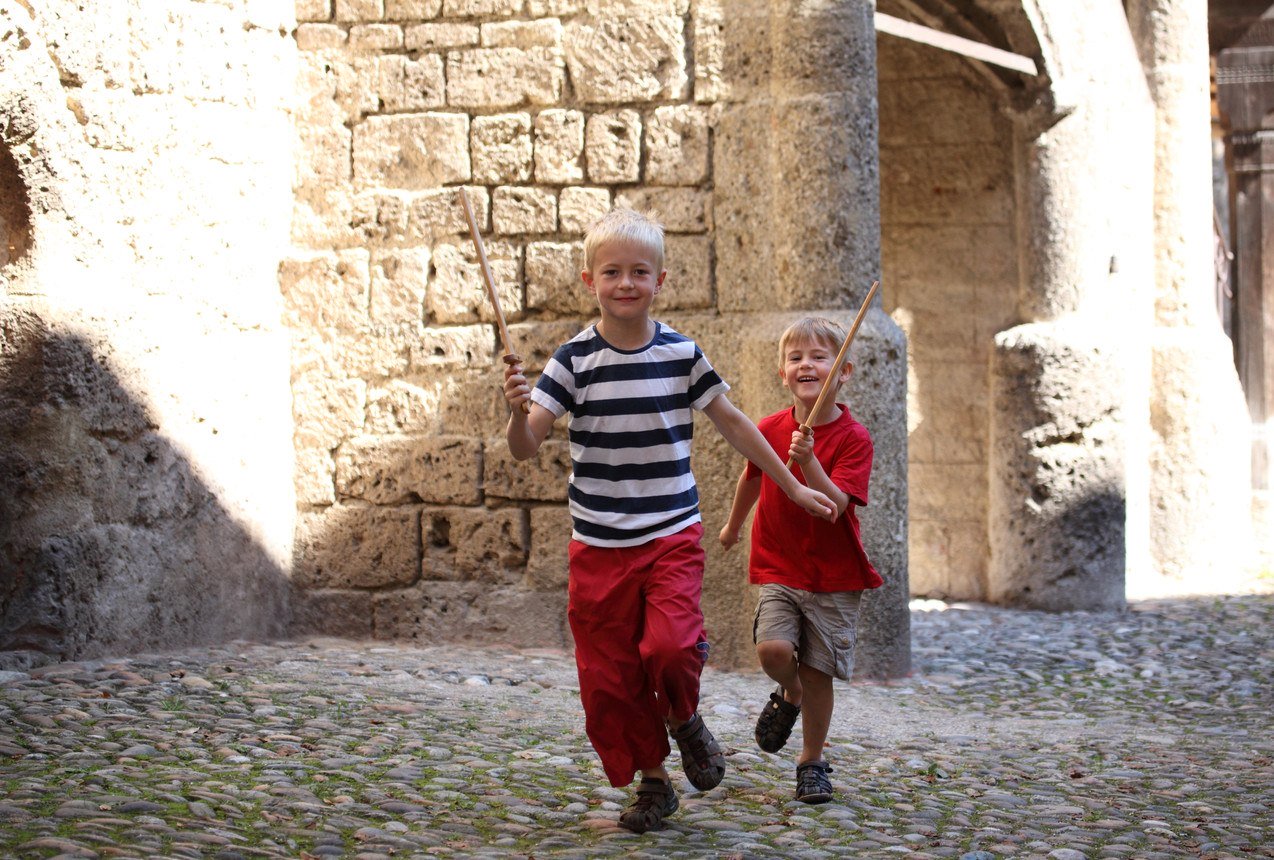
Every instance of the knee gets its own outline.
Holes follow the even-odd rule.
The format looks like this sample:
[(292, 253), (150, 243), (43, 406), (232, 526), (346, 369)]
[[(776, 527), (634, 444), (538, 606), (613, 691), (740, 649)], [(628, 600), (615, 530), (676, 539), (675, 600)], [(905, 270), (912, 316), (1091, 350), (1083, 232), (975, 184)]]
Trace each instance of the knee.
[(792, 643), (782, 640), (768, 640), (757, 643), (756, 650), (762, 669), (768, 672), (775, 671), (780, 671), (790, 666), (794, 657), (795, 649)]

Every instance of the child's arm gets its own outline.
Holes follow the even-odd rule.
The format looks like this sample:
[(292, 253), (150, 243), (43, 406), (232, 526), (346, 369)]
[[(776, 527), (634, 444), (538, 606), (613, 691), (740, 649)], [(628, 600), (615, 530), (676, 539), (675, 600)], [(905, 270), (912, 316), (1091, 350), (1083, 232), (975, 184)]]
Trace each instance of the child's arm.
[(793, 433), (789, 455), (795, 463), (801, 467), (807, 485), (823, 493), (833, 502), (837, 510), (837, 518), (844, 513), (850, 503), (850, 497), (834, 483), (826, 473), (818, 459), (813, 456), (813, 430), (802, 433), (799, 429)]
[(749, 480), (745, 469), (737, 482), (736, 491), (727, 523), (720, 532), (719, 540), (724, 549), (728, 550), (739, 541), (741, 529), (749, 513), (759, 498), (761, 483), (760, 476)]
[(802, 484), (787, 468), (754, 424), (722, 394), (714, 398), (703, 410), (726, 440), (737, 450), (758, 467), (778, 485), (790, 499), (811, 514), (833, 522), (836, 508), (825, 495)]
[(529, 414), (522, 410), (520, 404), (529, 400), (531, 390), (519, 363), (505, 366), (505, 379), (504, 392), (506, 400), (512, 408), (506, 431), (506, 436), (510, 451), (516, 460), (524, 460), (534, 456), (551, 429), (555, 419), (553, 413), (536, 403), (531, 403)]

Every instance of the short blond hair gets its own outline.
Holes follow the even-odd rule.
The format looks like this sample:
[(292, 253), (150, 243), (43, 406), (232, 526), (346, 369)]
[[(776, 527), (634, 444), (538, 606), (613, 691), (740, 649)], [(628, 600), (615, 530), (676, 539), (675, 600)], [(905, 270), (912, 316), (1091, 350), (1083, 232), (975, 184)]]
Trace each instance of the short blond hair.
[[(780, 338), (778, 351), (780, 368), (785, 364), (787, 348), (793, 343), (820, 343), (830, 346), (833, 355), (838, 352), (846, 336), (846, 330), (837, 323), (824, 317), (806, 317), (795, 322), (784, 331)], [(845, 363), (851, 363), (851, 355), (847, 352)]]
[(662, 272), (664, 264), (664, 227), (652, 217), (629, 208), (617, 207), (595, 222), (586, 230), (584, 247), (586, 270), (592, 271), (596, 252), (603, 245), (615, 242), (631, 243), (655, 255), (655, 268)]

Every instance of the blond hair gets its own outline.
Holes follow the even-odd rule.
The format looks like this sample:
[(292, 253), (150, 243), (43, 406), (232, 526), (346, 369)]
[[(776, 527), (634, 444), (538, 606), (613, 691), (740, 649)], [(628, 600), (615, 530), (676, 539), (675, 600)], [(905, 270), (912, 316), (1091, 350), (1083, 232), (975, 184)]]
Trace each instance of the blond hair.
[(584, 245), (586, 270), (592, 271), (595, 256), (598, 249), (606, 243), (623, 242), (633, 244), (654, 255), (655, 268), (662, 272), (664, 261), (664, 227), (651, 217), (628, 208), (617, 207), (592, 224), (586, 232)]
[[(795, 322), (782, 333), (779, 342), (779, 363), (781, 368), (785, 363), (788, 346), (793, 343), (819, 343), (830, 346), (833, 356), (838, 352), (846, 336), (846, 330), (837, 323), (824, 317), (806, 317)], [(851, 354), (847, 352), (845, 359), (846, 363), (851, 363)]]

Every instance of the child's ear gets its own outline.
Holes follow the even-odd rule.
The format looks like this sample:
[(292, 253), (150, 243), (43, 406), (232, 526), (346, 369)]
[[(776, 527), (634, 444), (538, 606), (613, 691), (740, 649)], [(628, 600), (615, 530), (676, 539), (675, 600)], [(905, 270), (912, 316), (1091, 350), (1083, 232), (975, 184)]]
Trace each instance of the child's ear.
[(654, 291), (657, 295), (661, 288), (667, 275), (667, 270), (662, 270), (659, 275), (657, 279), (656, 284)]
[(586, 269), (581, 271), (581, 278), (590, 293), (595, 293), (595, 288), (591, 271)]
[(842, 379), (848, 379), (852, 373), (854, 368), (853, 362), (846, 360), (842, 366), (841, 375)]

